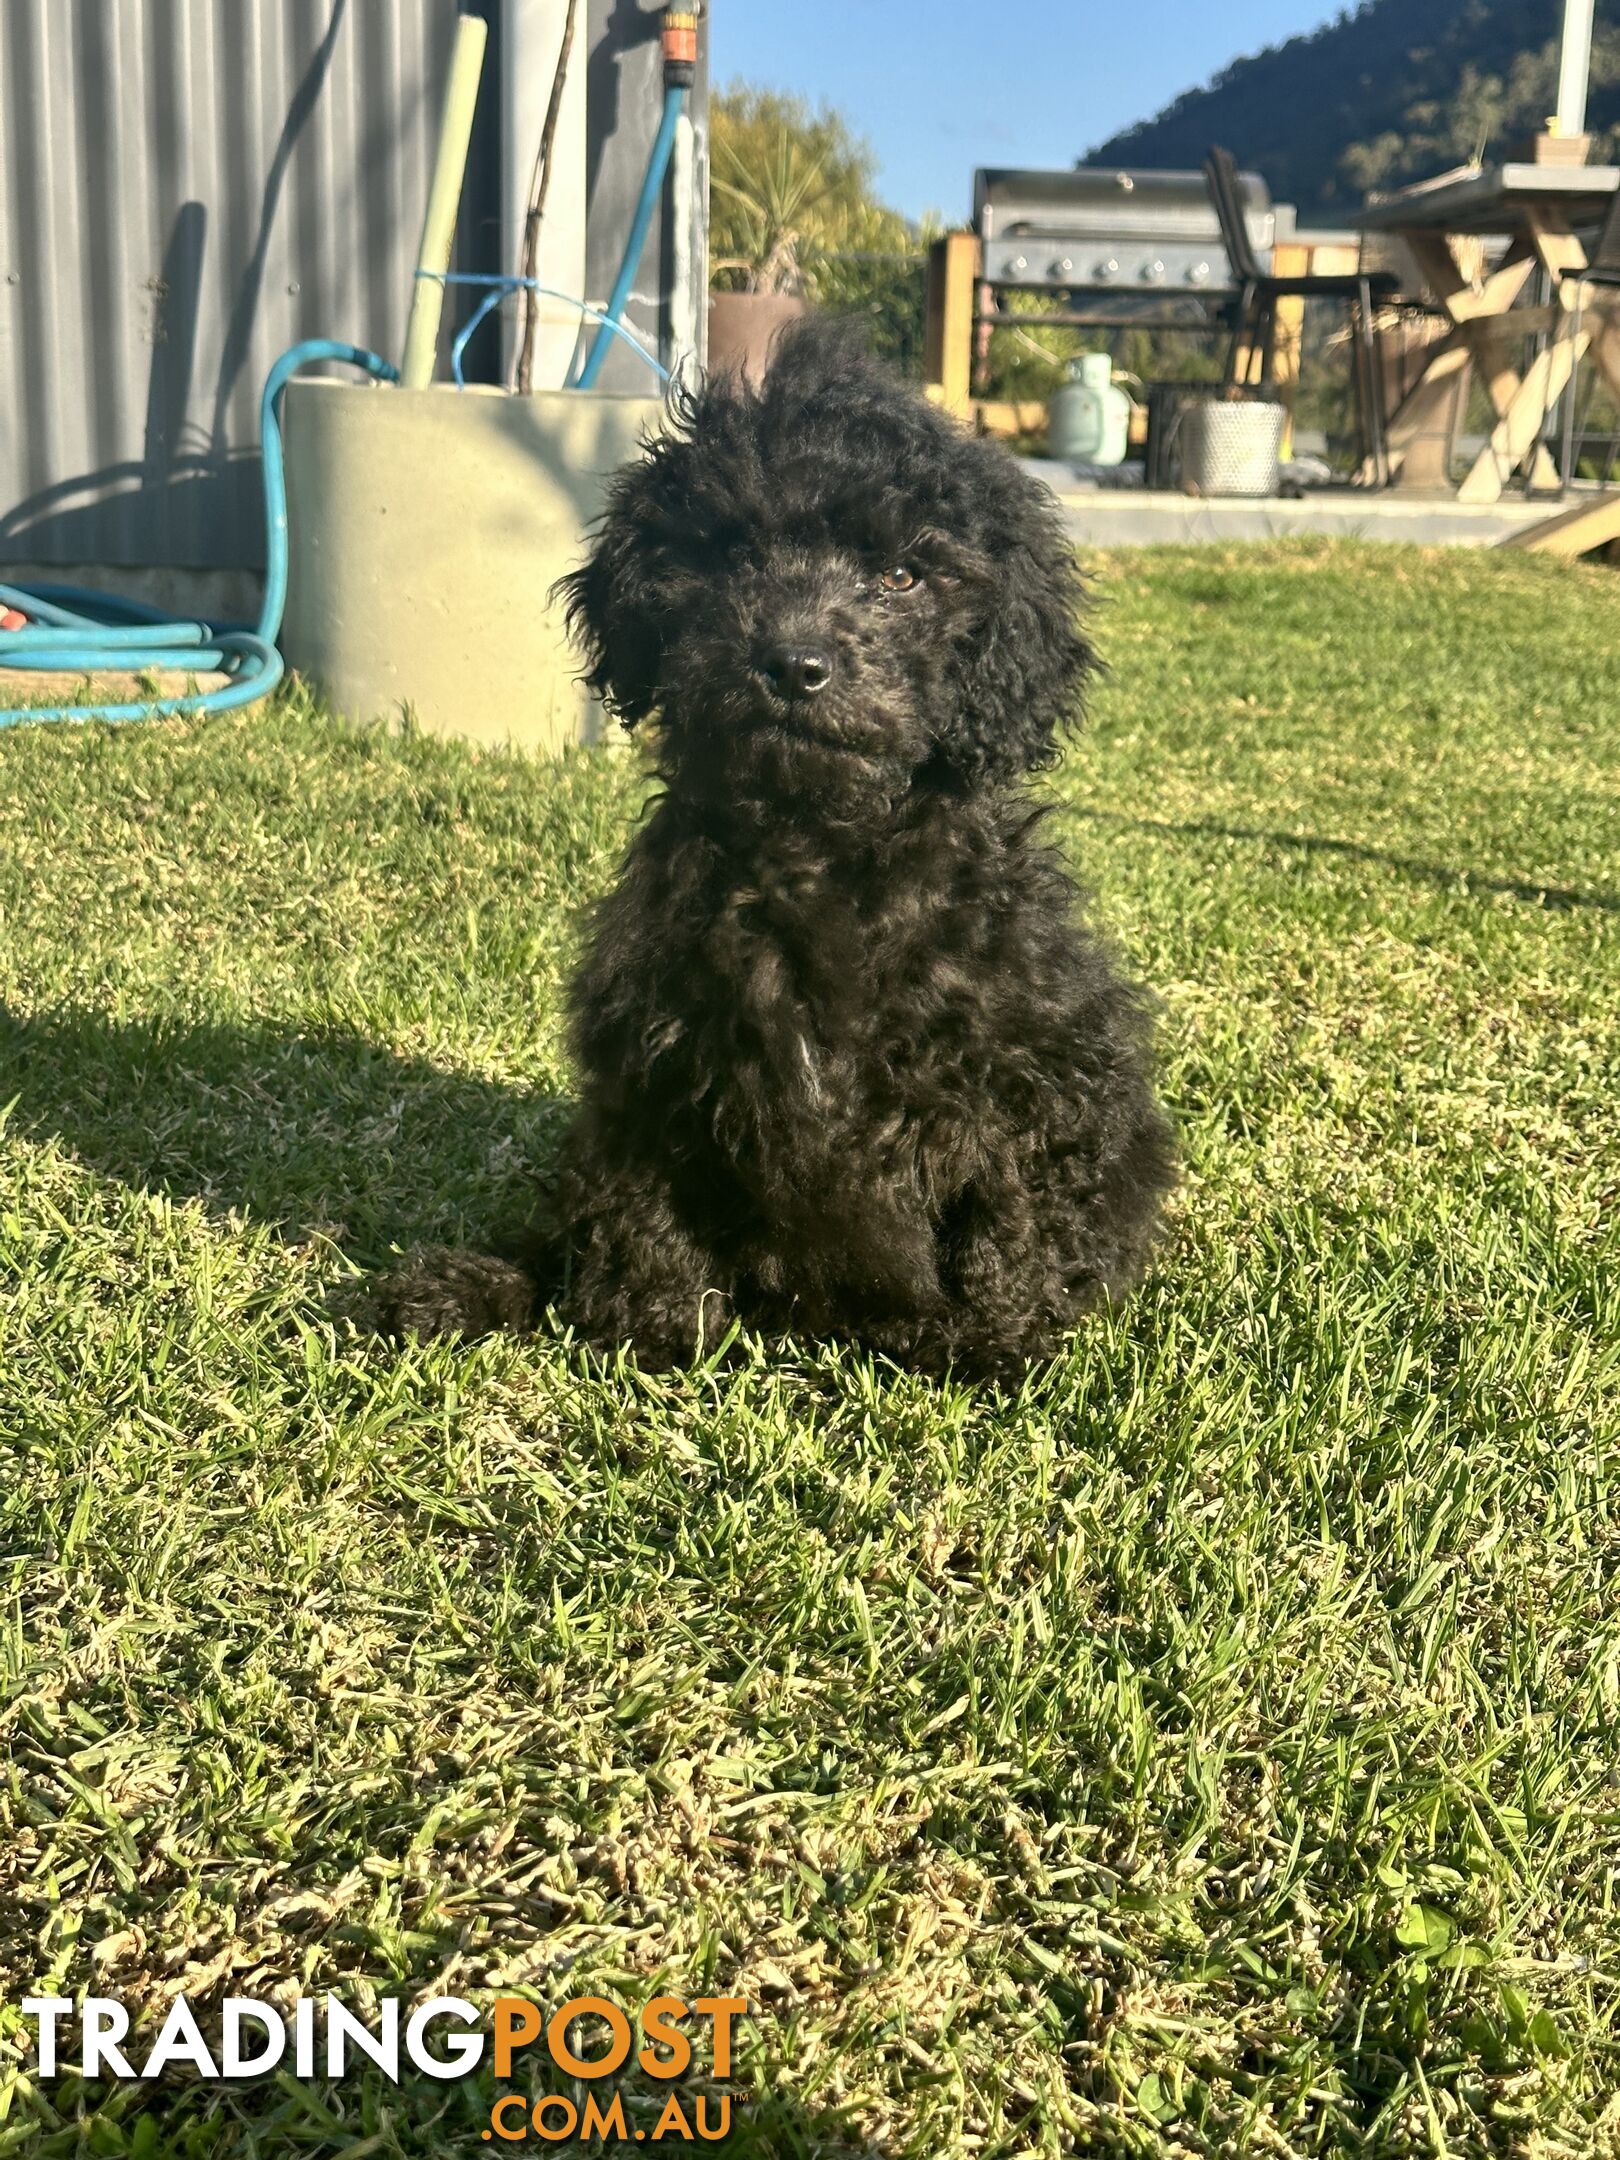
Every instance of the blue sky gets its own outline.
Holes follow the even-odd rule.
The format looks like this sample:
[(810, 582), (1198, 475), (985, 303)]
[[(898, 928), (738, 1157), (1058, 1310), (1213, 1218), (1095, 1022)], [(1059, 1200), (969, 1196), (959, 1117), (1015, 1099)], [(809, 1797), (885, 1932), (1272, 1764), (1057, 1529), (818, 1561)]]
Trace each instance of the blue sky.
[(884, 198), (910, 216), (932, 208), (957, 221), (969, 213), (973, 169), (979, 165), (1062, 166), (1121, 127), (1150, 114), (1234, 58), (1325, 22), (1341, 10), (1339, 0), (978, 0), (710, 0), (709, 25), (714, 76), (797, 91), (838, 106), (879, 154)]

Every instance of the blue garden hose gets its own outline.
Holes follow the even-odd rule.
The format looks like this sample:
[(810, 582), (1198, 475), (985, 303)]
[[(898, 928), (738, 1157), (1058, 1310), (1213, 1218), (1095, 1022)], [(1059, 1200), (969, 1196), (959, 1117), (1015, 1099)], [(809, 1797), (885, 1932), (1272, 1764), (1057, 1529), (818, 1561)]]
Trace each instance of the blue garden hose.
[[(211, 692), (120, 703), (0, 708), (0, 729), (32, 722), (60, 720), (136, 721), (169, 715), (215, 713), (251, 705), (275, 687), (285, 670), (277, 644), (286, 598), (288, 567), (287, 510), (279, 412), (280, 396), (291, 375), (315, 362), (339, 362), (391, 383), (399, 380), (398, 370), (375, 353), (346, 343), (320, 339), (302, 342), (283, 354), (270, 371), (260, 402), (260, 431), (266, 523), (266, 580), (260, 616), (253, 628), (169, 619), (144, 604), (79, 588), (47, 585), (25, 588), (0, 584), (0, 614), (13, 609), (26, 618), (22, 628), (0, 629), (0, 670), (89, 673), (110, 668), (139, 673), (158, 669), (227, 673), (227, 683)], [(619, 271), (606, 311), (571, 300), (598, 327), (574, 387), (593, 388), (613, 337), (627, 342), (666, 384), (669, 375), (622, 322), (663, 186), (696, 67), (698, 8), (673, 4), (663, 10), (664, 105)], [(451, 347), (454, 378), (461, 387), (463, 353), (472, 334), (507, 294), (521, 288), (560, 299), (568, 297), (526, 278), (490, 277), (419, 270), (418, 276), (438, 275), (444, 284), (488, 285), (489, 293)]]
[(381, 381), (397, 381), (397, 370), (377, 354), (344, 342), (319, 339), (300, 343), (281, 356), (269, 373), (261, 399), (260, 426), (266, 520), (266, 582), (260, 616), (252, 628), (169, 619), (138, 602), (77, 588), (48, 585), (24, 588), (0, 584), (0, 608), (13, 608), (30, 618), (27, 627), (0, 632), (0, 669), (71, 672), (173, 670), (229, 673), (230, 681), (210, 692), (124, 703), (0, 708), (0, 728), (51, 720), (135, 721), (176, 714), (218, 713), (251, 704), (269, 692), (283, 676), (283, 662), (276, 647), (287, 590), (287, 512), (279, 411), (281, 393), (290, 376), (314, 362), (333, 361), (357, 367)]
[(513, 292), (526, 291), (556, 300), (578, 310), (582, 317), (601, 325), (601, 333), (622, 339), (646, 364), (663, 384), (669, 384), (670, 374), (638, 338), (620, 321), (610, 319), (608, 314), (575, 297), (531, 278), (473, 273), (441, 273), (418, 268), (415, 276), (434, 280), (448, 287), (458, 286), (488, 288), (486, 296), (455, 337), (450, 348), (452, 378), (458, 390), (466, 387), (464, 366), (467, 344), (488, 316)]
[(584, 391), (593, 387), (607, 355), (609, 329), (617, 329), (626, 309), (673, 150), (678, 125), (689, 91), (683, 82), (667, 82), (660, 126), (648, 163), (619, 272), (602, 323), (581, 368), (575, 387)]
[[(171, 715), (217, 713), (253, 704), (276, 686), (285, 670), (277, 645), (286, 598), (288, 570), (287, 508), (280, 417), (281, 394), (291, 376), (315, 362), (336, 362), (358, 368), (381, 382), (397, 382), (398, 369), (374, 352), (341, 341), (314, 339), (289, 348), (272, 367), (261, 398), (260, 429), (266, 525), (266, 578), (260, 615), (252, 627), (169, 619), (143, 603), (82, 588), (44, 584), (25, 588), (0, 583), (0, 610), (12, 608), (29, 618), (25, 628), (0, 631), (0, 671), (133, 672), (156, 670), (227, 673), (230, 679), (215, 690), (131, 702), (0, 708), (0, 728), (54, 720), (138, 721)], [(623, 307), (641, 248), (636, 245), (607, 312), (570, 300), (600, 326), (587, 369), (612, 336), (624, 340), (667, 383), (668, 374), (614, 314)], [(530, 280), (455, 274), (444, 283), (489, 285), (490, 296), (457, 337), (452, 353), (458, 387), (465, 344), (488, 312), (513, 289), (551, 290)], [(668, 161), (655, 150), (650, 176)], [(671, 142), (674, 121), (666, 104)]]

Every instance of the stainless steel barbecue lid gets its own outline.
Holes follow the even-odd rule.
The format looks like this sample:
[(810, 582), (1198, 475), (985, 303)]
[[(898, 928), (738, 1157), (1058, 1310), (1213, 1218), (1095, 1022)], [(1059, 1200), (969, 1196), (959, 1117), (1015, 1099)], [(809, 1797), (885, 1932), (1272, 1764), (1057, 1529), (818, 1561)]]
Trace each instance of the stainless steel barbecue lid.
[[(1201, 173), (1175, 171), (979, 169), (974, 176), (974, 223), (983, 244), (983, 279), (992, 286), (1071, 292), (1232, 293), (1233, 277)], [(1239, 179), (1251, 242), (1263, 262), (1268, 259), (1277, 234), (1277, 216), (1264, 180), (1254, 173)]]

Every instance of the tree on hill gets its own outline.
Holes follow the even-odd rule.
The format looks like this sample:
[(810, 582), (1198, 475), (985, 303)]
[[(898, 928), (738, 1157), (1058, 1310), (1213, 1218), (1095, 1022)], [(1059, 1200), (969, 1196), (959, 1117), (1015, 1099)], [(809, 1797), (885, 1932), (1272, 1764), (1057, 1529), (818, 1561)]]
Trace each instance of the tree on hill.
[[(1316, 216), (1347, 218), (1369, 188), (1388, 188), (1502, 148), (1543, 127), (1555, 101), (1561, 0), (1370, 0), (1319, 29), (1231, 64), (1206, 87), (1187, 92), (1155, 117), (1124, 131), (1088, 153), (1081, 163), (1196, 168), (1212, 141), (1226, 143), (1245, 165), (1262, 173), (1277, 196)], [(1600, 26), (1594, 41), (1590, 117), (1595, 157), (1620, 153), (1620, 26)]]

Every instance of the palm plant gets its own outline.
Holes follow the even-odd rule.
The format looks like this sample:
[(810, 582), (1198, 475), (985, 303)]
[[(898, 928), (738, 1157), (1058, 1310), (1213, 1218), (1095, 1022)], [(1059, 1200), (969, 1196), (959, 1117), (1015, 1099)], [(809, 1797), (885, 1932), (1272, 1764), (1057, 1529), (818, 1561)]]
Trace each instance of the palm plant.
[(717, 286), (759, 294), (816, 296), (816, 262), (846, 244), (851, 226), (871, 217), (874, 160), (835, 111), (812, 111), (801, 99), (735, 84), (716, 96), (711, 105), (711, 269)]
[(821, 159), (808, 155), (804, 145), (784, 129), (779, 133), (771, 156), (751, 169), (734, 144), (717, 137), (713, 149), (711, 188), (729, 212), (731, 252), (711, 258), (713, 271), (740, 273), (742, 290), (768, 294), (801, 294), (805, 286), (804, 252), (807, 226), (827, 197), (830, 188)]

